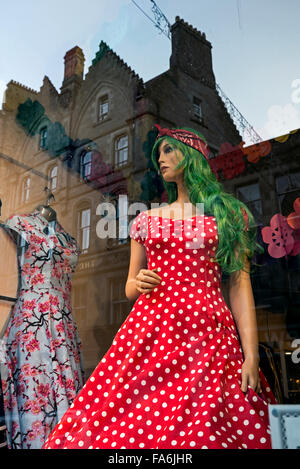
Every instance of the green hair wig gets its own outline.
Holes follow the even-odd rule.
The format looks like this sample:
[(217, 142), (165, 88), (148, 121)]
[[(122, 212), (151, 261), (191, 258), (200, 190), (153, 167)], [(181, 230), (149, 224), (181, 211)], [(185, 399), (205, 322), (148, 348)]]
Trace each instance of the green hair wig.
[[(253, 215), (246, 205), (231, 194), (225, 191), (216, 177), (204, 155), (197, 150), (169, 136), (163, 136), (155, 141), (152, 151), (151, 158), (155, 170), (159, 170), (158, 158), (159, 158), (158, 150), (162, 141), (166, 140), (175, 150), (179, 150), (183, 154), (183, 158), (174, 169), (184, 168), (184, 184), (188, 191), (190, 202), (194, 205), (204, 203), (204, 213), (213, 215), (216, 220), (218, 231), (218, 248), (214, 259), (226, 274), (231, 274), (244, 268), (246, 256), (251, 264), (256, 250), (261, 253), (265, 250), (256, 240), (257, 232)], [(176, 182), (167, 182), (162, 178), (163, 185), (168, 195), (168, 203), (170, 204), (177, 200), (178, 195)], [(207, 143), (205, 138), (199, 131), (186, 127), (181, 128), (195, 133)], [(248, 217), (248, 231), (246, 227), (243, 209)]]

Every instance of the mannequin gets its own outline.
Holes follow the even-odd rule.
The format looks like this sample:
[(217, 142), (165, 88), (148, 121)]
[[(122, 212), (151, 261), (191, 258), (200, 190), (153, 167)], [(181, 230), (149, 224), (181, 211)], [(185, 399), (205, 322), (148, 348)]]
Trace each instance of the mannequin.
[[(56, 212), (50, 206), (50, 200), (55, 197), (46, 187), (47, 195), (46, 201), (27, 214), (11, 215), (3, 226), (10, 238), (17, 241), (17, 261), (19, 282), (16, 301), (3, 331), (0, 367), (7, 434), (8, 449), (40, 449), (46, 438), (61, 416), (65, 413), (84, 384), (84, 370), (81, 352), (81, 343), (71, 307), (71, 286), (73, 274), (77, 266), (80, 249), (75, 239), (63, 229), (57, 219)], [(33, 412), (29, 404), (34, 402), (35, 407)], [(29, 374), (22, 370), (31, 370)], [(18, 392), (22, 385), (22, 393)]]

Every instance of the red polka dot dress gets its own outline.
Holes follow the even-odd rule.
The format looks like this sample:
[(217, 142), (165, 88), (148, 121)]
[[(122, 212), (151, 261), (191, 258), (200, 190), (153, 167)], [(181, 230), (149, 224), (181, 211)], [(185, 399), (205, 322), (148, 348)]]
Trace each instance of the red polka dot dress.
[(145, 246), (149, 270), (156, 268), (162, 282), (149, 293), (140, 295), (127, 318), (117, 333), (111, 346), (69, 409), (47, 439), (44, 448), (49, 449), (99, 449), (271, 449), (270, 430), (268, 416), (268, 404), (277, 402), (261, 369), (260, 374), (262, 392), (258, 395), (249, 386), (246, 395), (241, 390), (241, 369), (243, 357), (233, 316), (226, 304), (221, 292), (221, 267), (213, 260), (219, 243), (215, 217), (200, 215), (182, 220), (159, 217), (142, 212), (133, 220), (130, 236)]

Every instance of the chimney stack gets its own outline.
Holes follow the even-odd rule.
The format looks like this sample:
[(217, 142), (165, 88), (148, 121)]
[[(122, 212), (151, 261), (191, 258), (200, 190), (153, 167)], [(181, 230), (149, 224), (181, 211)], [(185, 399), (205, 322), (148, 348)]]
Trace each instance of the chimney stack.
[(65, 65), (64, 74), (64, 78), (61, 90), (60, 103), (65, 107), (69, 106), (70, 101), (76, 97), (78, 91), (81, 86), (83, 79), (85, 57), (81, 48), (77, 46), (68, 51), (64, 57)]
[(211, 50), (213, 45), (206, 39), (206, 35), (181, 19), (177, 15), (175, 22), (171, 27), (172, 41), (172, 53), (170, 59), (170, 68), (174, 70), (175, 74), (177, 70), (179, 70), (202, 82), (202, 83), (214, 88), (215, 86), (215, 77), (213, 71)]

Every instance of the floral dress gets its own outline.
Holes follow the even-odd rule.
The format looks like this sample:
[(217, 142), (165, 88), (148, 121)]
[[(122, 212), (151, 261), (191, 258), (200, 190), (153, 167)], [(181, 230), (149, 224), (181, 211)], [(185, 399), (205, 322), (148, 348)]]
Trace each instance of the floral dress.
[(43, 448), (50, 449), (265, 449), (271, 449), (270, 427), (268, 417), (268, 404), (277, 402), (261, 369), (260, 376), (262, 392), (257, 394), (250, 386), (245, 394), (241, 391), (241, 369), (243, 362), (243, 355), (233, 316), (221, 293), (221, 267), (214, 259), (218, 245), (218, 232), (215, 217), (208, 216), (193, 217), (184, 221), (153, 216), (142, 211), (135, 219), (131, 227), (131, 237), (144, 246), (149, 269), (156, 268), (163, 281), (149, 293), (140, 294), (129, 315), (117, 333), (111, 346), (69, 409), (50, 435)]
[(2, 227), (14, 240), (13, 231), (19, 235), (18, 248), (18, 260), (19, 282), (17, 300), (11, 311), (9, 321), (1, 342), (1, 357), (0, 364), (8, 444), (10, 449), (40, 449), (47, 437), (71, 404), (84, 383), (83, 365), (81, 354), (81, 345), (76, 325), (72, 314), (70, 297), (72, 277), (77, 264), (80, 251), (75, 239), (66, 232), (57, 221), (55, 228), (42, 215), (36, 210), (28, 215), (10, 217)]

